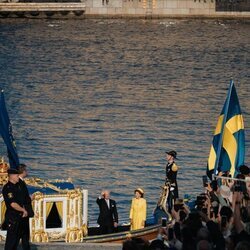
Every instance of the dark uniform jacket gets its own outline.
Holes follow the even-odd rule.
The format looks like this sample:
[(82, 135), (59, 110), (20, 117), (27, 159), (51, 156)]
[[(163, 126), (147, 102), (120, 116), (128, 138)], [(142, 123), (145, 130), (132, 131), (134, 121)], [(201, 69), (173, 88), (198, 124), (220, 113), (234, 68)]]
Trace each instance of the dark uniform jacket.
[(110, 205), (109, 209), (106, 200), (103, 198), (99, 199), (99, 197), (96, 201), (99, 206), (100, 213), (97, 222), (100, 225), (112, 226), (116, 221), (118, 224), (118, 215), (116, 206), (116, 202), (114, 200), (110, 199), (109, 198)]
[(8, 182), (8, 183), (4, 185), (2, 192), (6, 206), (5, 221), (6, 224), (18, 222), (22, 217), (22, 212), (20, 212), (11, 207), (11, 203), (14, 202), (18, 204), (22, 207), (24, 207), (25, 201), (25, 194), (22, 189), (22, 188), (19, 183), (14, 184), (10, 182)]
[(178, 168), (176, 164), (174, 163), (176, 162), (172, 162), (172, 163), (169, 164), (169, 162), (166, 166), (166, 178), (173, 186), (175, 188), (174, 193), (174, 198), (178, 198), (178, 193), (177, 176)]
[(27, 186), (25, 182), (25, 181), (20, 178), (18, 183), (25, 194), (24, 193), (25, 197), (24, 206), (26, 210), (28, 213), (28, 217), (33, 217), (34, 215), (33, 209), (32, 207), (32, 203), (28, 190)]

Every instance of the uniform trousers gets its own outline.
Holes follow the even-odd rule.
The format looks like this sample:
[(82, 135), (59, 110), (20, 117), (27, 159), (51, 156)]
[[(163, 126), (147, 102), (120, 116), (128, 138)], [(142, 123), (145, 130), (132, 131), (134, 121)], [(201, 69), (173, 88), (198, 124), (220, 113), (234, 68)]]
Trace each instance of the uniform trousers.
[(29, 218), (27, 217), (28, 218), (23, 218), (13, 221), (9, 222), (7, 226), (7, 235), (5, 245), (5, 250), (16, 250), (18, 246), (20, 239), (22, 240), (22, 246), (23, 250), (30, 250), (29, 237)]

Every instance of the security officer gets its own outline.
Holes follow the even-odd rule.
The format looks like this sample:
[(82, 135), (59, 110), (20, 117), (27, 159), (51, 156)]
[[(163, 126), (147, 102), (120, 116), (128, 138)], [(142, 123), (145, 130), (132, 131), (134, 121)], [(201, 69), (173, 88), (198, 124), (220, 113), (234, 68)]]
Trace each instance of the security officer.
[[(5, 250), (16, 250), (18, 246), (21, 236), (22, 238), (23, 226), (23, 218), (27, 218), (28, 214), (27, 210), (24, 208), (25, 200), (25, 194), (19, 184), (19, 172), (15, 169), (8, 169), (8, 182), (4, 186), (2, 192), (7, 209), (5, 215), (5, 222), (7, 233), (5, 245)], [(29, 245), (25, 250), (30, 249)]]

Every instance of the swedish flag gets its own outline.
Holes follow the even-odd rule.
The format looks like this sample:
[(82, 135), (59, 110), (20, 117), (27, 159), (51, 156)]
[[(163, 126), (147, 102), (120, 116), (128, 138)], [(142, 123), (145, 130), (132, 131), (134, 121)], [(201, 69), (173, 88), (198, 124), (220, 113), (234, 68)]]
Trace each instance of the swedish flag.
[(222, 171), (224, 172), (229, 171), (232, 176), (235, 176), (239, 171), (239, 167), (244, 164), (245, 148), (245, 139), (243, 117), (241, 111), (239, 102), (235, 87), (233, 81), (231, 81), (226, 100), (222, 110), (215, 130), (213, 139), (208, 160), (208, 173), (213, 172), (216, 176), (218, 172)]
[(17, 169), (19, 165), (19, 160), (18, 156), (15, 141), (12, 132), (12, 128), (11, 124), (6, 107), (5, 102), (4, 93), (2, 89), (0, 97), (0, 133), (7, 147), (8, 156), (11, 169), (12, 168), (13, 168)]

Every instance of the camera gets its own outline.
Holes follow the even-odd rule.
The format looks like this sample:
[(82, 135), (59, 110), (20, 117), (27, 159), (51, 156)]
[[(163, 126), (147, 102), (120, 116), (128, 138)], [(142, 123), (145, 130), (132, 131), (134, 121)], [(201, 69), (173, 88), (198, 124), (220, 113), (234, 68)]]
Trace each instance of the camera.
[(166, 227), (167, 225), (167, 218), (163, 217), (162, 220), (162, 227)]
[(241, 207), (240, 210), (241, 218), (244, 223), (247, 223), (250, 218), (249, 219), (248, 211), (246, 207)]
[(183, 209), (183, 204), (174, 204), (174, 210), (177, 212), (182, 209)]
[(242, 189), (241, 185), (237, 183), (234, 188), (234, 191), (237, 192), (242, 192)]
[(200, 194), (202, 195), (198, 195), (196, 199), (196, 201), (205, 201), (206, 199), (206, 195), (204, 194)]
[(223, 228), (226, 227), (227, 221), (227, 217), (226, 216), (222, 216), (221, 219), (221, 225)]
[(177, 199), (174, 205), (174, 210), (177, 212), (182, 209), (184, 208), (184, 203), (183, 199)]
[(211, 207), (210, 212), (210, 216), (209, 214), (210, 218), (212, 218), (214, 214), (214, 211)]
[(206, 175), (203, 175), (202, 177), (203, 183), (203, 187), (207, 187), (208, 185), (208, 180)]
[(204, 208), (201, 208), (201, 212), (207, 215), (208, 213), (208, 211), (206, 207), (202, 207)]
[(247, 192), (246, 183), (242, 181), (237, 181), (234, 187), (234, 191), (237, 192), (241, 192), (246, 193)]
[(196, 197), (196, 202), (195, 200), (196, 207), (198, 211), (202, 211), (201, 210), (204, 206), (206, 200), (206, 196), (202, 194)]

